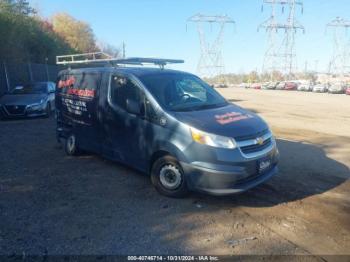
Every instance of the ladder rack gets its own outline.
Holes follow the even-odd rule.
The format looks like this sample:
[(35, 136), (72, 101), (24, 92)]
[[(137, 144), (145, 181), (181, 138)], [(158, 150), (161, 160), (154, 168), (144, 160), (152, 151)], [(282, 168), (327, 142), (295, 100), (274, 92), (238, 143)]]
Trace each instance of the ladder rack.
[(88, 53), (69, 55), (56, 56), (56, 65), (63, 65), (86, 64), (107, 64), (115, 66), (122, 65), (140, 65), (151, 64), (156, 65), (163, 69), (167, 64), (171, 64), (184, 63), (184, 60), (172, 59), (150, 58), (144, 58), (138, 57), (126, 58), (120, 59), (112, 57), (106, 53), (100, 52), (96, 52), (92, 53)]

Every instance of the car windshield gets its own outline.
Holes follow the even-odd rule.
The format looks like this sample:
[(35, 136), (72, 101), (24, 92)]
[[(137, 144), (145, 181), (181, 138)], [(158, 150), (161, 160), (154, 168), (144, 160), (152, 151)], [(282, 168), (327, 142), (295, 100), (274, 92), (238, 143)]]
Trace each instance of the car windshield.
[(163, 74), (141, 76), (140, 79), (146, 87), (152, 94), (164, 109), (171, 111), (193, 111), (221, 107), (227, 105), (227, 101), (216, 91), (202, 80), (195, 76), (187, 74)]
[(14, 95), (21, 94), (43, 94), (47, 93), (47, 87), (46, 83), (33, 83), (35, 84), (31, 84), (15, 88), (12, 92), (12, 94), (16, 94)]

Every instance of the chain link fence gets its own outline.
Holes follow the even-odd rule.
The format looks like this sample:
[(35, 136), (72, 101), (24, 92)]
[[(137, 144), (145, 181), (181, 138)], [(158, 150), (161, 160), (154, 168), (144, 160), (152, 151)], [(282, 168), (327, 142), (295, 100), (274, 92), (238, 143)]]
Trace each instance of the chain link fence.
[(33, 82), (48, 81), (55, 82), (59, 71), (64, 68), (60, 66), (43, 64), (30, 63), (14, 64), (16, 63), (5, 62), (1, 61), (0, 64), (0, 96), (4, 94), (7, 91), (11, 90), (17, 86)]

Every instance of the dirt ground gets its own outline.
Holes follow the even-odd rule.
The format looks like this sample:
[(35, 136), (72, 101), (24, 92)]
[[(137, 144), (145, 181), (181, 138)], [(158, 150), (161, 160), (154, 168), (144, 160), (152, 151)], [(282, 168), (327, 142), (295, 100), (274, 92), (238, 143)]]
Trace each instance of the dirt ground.
[(185, 199), (170, 199), (159, 195), (151, 185), (149, 178), (129, 168), (93, 155), (86, 155), (74, 158), (66, 156), (55, 140), (54, 119), (17, 120), (0, 122), (0, 254), (34, 254), (38, 255), (55, 254), (93, 254), (98, 255), (127, 254), (193, 254), (229, 255), (240, 254), (283, 255), (294, 254), (312, 255), (314, 261), (335, 260), (331, 255), (350, 255), (350, 96), (280, 91), (254, 90), (232, 88), (219, 90), (226, 98), (239, 105), (258, 113), (269, 123), (278, 139), (278, 144), (281, 155), (280, 172), (267, 183), (240, 195), (219, 198), (194, 193)]

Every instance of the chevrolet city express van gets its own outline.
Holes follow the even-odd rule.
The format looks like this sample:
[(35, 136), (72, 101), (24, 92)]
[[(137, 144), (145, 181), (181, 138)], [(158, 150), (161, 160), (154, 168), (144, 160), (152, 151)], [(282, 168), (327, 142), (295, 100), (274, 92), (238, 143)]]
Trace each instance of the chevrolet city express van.
[(99, 67), (97, 68), (71, 69), (60, 72), (56, 92), (57, 139), (65, 141), (65, 150), (68, 155), (76, 155), (82, 150), (96, 153), (114, 161), (120, 162), (150, 175), (152, 183), (161, 194), (172, 197), (182, 197), (190, 190), (216, 195), (226, 195), (245, 191), (267, 180), (276, 173), (279, 155), (274, 137), (265, 121), (255, 114), (227, 101), (209, 85), (196, 76), (188, 73), (166, 69), (126, 67)]

